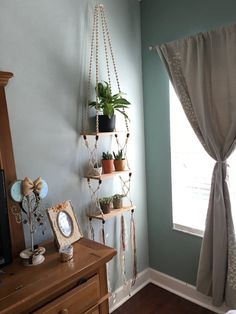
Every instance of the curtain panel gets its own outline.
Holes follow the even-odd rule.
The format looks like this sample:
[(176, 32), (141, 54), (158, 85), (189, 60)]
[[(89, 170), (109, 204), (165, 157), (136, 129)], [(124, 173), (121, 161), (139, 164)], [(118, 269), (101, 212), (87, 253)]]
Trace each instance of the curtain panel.
[(209, 155), (216, 161), (212, 177), (211, 188), (204, 236), (201, 249), (197, 280), (197, 289), (204, 294), (212, 296), (214, 305), (219, 306), (224, 302), (231, 307), (236, 307), (236, 246), (234, 226), (232, 218), (227, 176), (228, 172), (227, 159), (235, 148), (236, 140), (236, 24), (225, 27), (161, 45), (156, 48), (167, 69), (169, 77), (174, 87), (189, 121), (198, 138)]

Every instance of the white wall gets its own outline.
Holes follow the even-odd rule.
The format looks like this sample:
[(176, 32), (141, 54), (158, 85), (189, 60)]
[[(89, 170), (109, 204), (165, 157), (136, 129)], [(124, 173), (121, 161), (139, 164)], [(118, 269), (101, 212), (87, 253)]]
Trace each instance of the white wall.
[[(82, 127), (83, 112), (82, 108), (85, 103), (87, 71), (90, 35), (93, 11), (95, 1), (82, 0), (0, 0), (0, 70), (14, 72), (14, 78), (10, 80), (7, 90), (7, 98), (15, 159), (18, 178), (23, 179), (26, 175), (33, 179), (40, 175), (48, 182), (49, 190), (45, 205), (52, 205), (68, 199), (72, 201), (85, 235), (87, 229), (86, 208), (90, 198), (86, 180), (82, 177), (87, 163), (87, 153), (80, 134)], [(121, 83), (121, 89), (127, 93), (127, 98), (133, 103), (130, 112), (131, 124), (130, 128), (131, 138), (129, 149), (130, 164), (133, 171), (132, 186), (132, 198), (137, 207), (135, 215), (136, 219), (138, 266), (138, 271), (145, 269), (148, 264), (148, 242), (147, 235), (144, 145), (141, 58), (139, 2), (135, 0), (103, 0), (107, 15)], [(106, 230), (109, 235), (107, 244), (114, 245), (119, 245), (119, 221), (114, 220), (106, 223)], [(45, 237), (37, 232), (36, 237), (37, 243), (52, 236), (49, 225)], [(110, 185), (104, 183), (103, 193), (111, 193)], [(113, 275), (114, 288), (120, 285), (117, 275)], [(101, 79), (106, 79), (104, 68), (101, 68)], [(98, 233), (100, 225), (95, 224), (95, 228)], [(116, 260), (112, 267), (120, 265)], [(26, 239), (28, 244), (27, 230)]]

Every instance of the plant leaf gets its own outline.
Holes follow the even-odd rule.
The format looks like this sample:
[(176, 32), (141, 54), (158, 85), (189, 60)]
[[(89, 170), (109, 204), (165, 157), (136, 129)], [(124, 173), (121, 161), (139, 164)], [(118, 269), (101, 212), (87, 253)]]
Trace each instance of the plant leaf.
[(131, 103), (129, 102), (124, 98), (119, 98), (115, 100), (114, 99), (114, 103), (121, 104), (125, 104), (129, 105)]
[(127, 118), (130, 122), (130, 120), (127, 114), (123, 111), (119, 109), (116, 109), (117, 111), (121, 113), (121, 114), (125, 116), (125, 118)]
[(89, 102), (89, 107), (96, 107), (96, 102), (91, 102), (90, 104)]

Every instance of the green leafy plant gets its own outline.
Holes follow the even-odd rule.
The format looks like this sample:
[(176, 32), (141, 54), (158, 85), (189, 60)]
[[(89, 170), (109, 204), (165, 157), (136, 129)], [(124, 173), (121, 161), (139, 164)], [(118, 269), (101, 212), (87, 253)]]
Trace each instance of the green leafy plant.
[(116, 194), (112, 196), (112, 199), (115, 200), (119, 200), (125, 197), (125, 195), (123, 194)]
[(107, 204), (107, 205), (111, 203), (112, 201), (112, 197), (102, 197), (104, 198), (99, 198), (99, 203), (102, 204)]
[(108, 152), (103, 152), (102, 155), (102, 159), (105, 160), (112, 160), (113, 158), (112, 154)]
[(127, 114), (123, 111), (130, 105), (130, 102), (123, 98), (124, 93), (120, 93), (112, 95), (111, 90), (108, 83), (106, 82), (103, 83), (99, 82), (95, 88), (96, 94), (98, 98), (98, 102), (94, 101), (90, 103), (89, 104), (90, 107), (94, 107), (98, 110), (103, 112), (103, 115), (109, 116), (109, 120), (115, 113), (116, 110), (120, 113), (125, 116), (125, 118), (129, 119)]
[(123, 150), (122, 149), (118, 150), (118, 151), (117, 155), (113, 150), (113, 155), (115, 160), (124, 160), (125, 158), (123, 155)]

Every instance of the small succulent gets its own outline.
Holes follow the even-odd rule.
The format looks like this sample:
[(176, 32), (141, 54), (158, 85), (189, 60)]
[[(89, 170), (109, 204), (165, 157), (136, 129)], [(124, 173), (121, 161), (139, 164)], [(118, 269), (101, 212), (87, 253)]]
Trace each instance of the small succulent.
[(113, 158), (112, 154), (107, 151), (108, 152), (103, 152), (102, 157), (103, 160), (112, 160)]
[(99, 203), (102, 204), (110, 204), (112, 201), (112, 197), (102, 197), (104, 198), (99, 198)]
[(112, 199), (114, 200), (115, 199), (116, 200), (124, 198), (126, 196), (123, 194), (116, 194), (114, 195), (113, 195)]
[(113, 150), (113, 155), (115, 160), (124, 160), (125, 159), (123, 155), (123, 150), (122, 149), (118, 150), (118, 151), (117, 155)]

